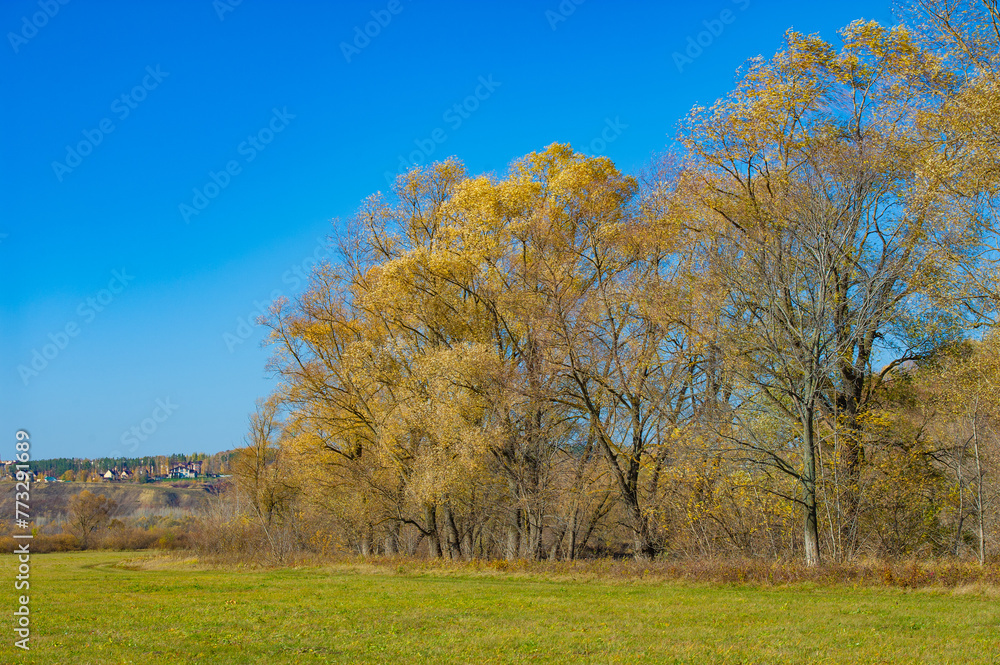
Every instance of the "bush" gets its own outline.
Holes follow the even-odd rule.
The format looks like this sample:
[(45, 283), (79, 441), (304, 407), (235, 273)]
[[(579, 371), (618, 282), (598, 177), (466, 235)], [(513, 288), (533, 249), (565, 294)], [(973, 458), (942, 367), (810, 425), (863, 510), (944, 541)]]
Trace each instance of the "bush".
[(74, 535), (66, 533), (59, 534), (36, 534), (34, 538), (28, 541), (7, 536), (0, 537), (0, 550), (7, 552), (12, 552), (26, 542), (30, 542), (30, 553), (39, 553), (75, 551), (82, 549), (79, 541)]

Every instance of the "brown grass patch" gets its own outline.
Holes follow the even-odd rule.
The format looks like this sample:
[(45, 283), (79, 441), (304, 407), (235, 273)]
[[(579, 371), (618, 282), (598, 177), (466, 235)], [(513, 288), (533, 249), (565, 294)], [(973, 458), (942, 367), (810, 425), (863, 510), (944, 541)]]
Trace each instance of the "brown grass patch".
[(822, 587), (842, 586), (945, 590), (960, 595), (970, 594), (1000, 597), (1000, 565), (971, 563), (953, 560), (896, 562), (873, 560), (831, 563), (812, 568), (798, 562), (747, 559), (666, 561), (599, 559), (569, 561), (435, 560), (398, 556), (346, 556), (331, 557), (313, 553), (296, 553), (280, 564), (262, 558), (258, 560), (226, 554), (176, 552), (137, 560), (136, 565), (143, 569), (179, 568), (194, 566), (203, 569), (266, 569), (307, 567), (360, 575), (455, 576), (633, 584), (640, 583), (671, 583), (768, 587), (799, 585)]

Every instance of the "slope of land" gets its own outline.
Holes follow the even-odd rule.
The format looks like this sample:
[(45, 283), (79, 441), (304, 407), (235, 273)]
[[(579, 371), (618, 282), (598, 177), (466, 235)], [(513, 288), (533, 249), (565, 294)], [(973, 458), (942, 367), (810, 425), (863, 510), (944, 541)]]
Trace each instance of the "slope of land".
[[(32, 484), (30, 488), (30, 513), (33, 519), (53, 519), (66, 512), (69, 499), (84, 490), (104, 495), (119, 504), (114, 516), (121, 517), (152, 515), (176, 515), (195, 514), (204, 509), (210, 496), (204, 485), (185, 488), (175, 487), (167, 484), (95, 483), (57, 482)], [(0, 482), (0, 515), (14, 515), (15, 482)]]

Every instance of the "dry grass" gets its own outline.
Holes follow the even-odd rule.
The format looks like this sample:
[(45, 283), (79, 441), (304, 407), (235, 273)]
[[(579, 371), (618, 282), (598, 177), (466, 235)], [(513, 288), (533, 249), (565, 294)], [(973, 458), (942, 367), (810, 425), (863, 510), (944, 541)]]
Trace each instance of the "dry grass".
[(1000, 594), (1000, 565), (993, 563), (985, 565), (954, 560), (896, 562), (871, 560), (824, 564), (818, 567), (809, 567), (797, 562), (749, 559), (668, 561), (601, 559), (568, 561), (436, 560), (398, 556), (346, 556), (332, 557), (309, 553), (296, 553), (280, 564), (263, 559), (251, 560), (230, 554), (200, 553), (195, 560), (189, 552), (178, 552), (142, 560), (138, 565), (151, 567), (178, 566), (177, 562), (194, 560), (201, 568), (238, 569), (322, 568), (332, 572), (381, 575), (481, 577), (562, 581), (597, 581), (606, 583), (677, 582), (689, 584), (738, 585), (777, 587), (789, 585), (836, 586), (917, 589), (947, 589), (960, 594)]

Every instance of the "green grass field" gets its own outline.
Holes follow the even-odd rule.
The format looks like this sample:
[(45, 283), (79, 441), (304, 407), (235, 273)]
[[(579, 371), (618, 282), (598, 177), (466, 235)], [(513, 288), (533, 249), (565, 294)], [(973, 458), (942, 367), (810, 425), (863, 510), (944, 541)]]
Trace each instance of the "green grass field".
[[(174, 565), (152, 570), (122, 568), (115, 564), (152, 555), (99, 552), (35, 555), (31, 561), (31, 652), (13, 648), (12, 630), (4, 630), (1, 663), (270, 663), (995, 663), (1000, 662), (1000, 603), (995, 594), (808, 586), (761, 588), (648, 582), (569, 581), (498, 574), (400, 574), (372, 567), (306, 568), (261, 571), (208, 569), (197, 565)], [(13, 598), (8, 591), (6, 625), (12, 625)], [(15, 557), (7, 556), (5, 570), (14, 578)]]

